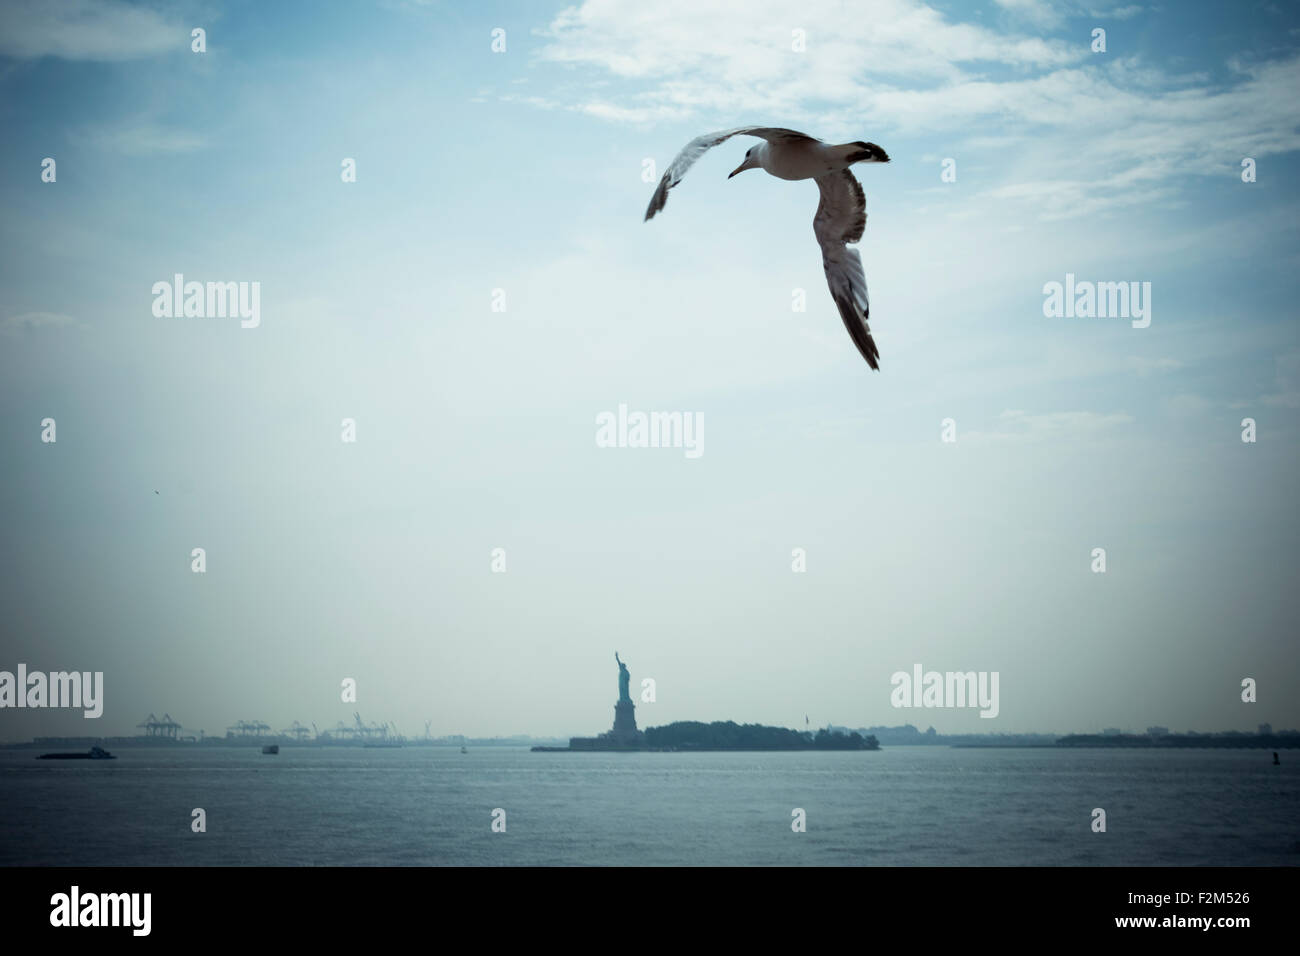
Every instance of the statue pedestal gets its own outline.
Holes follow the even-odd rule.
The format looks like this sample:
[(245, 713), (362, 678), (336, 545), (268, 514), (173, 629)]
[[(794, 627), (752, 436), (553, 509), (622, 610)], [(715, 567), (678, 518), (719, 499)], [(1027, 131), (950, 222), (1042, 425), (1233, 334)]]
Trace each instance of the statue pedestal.
[(638, 742), (641, 735), (637, 728), (635, 717), (635, 704), (629, 700), (619, 700), (615, 706), (615, 715), (613, 727), (610, 735), (616, 742), (631, 744)]
[(630, 700), (620, 700), (615, 705), (615, 716), (613, 728), (597, 737), (591, 738), (570, 738), (569, 750), (598, 751), (625, 750), (637, 750), (646, 749), (644, 734), (637, 729), (635, 718), (635, 704)]

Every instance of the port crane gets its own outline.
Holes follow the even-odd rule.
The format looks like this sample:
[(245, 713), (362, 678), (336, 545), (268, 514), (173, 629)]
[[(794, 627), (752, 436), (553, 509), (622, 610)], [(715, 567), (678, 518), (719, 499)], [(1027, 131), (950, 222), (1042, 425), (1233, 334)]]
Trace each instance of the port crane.
[(258, 737), (271, 730), (270, 725), (260, 721), (251, 721), (239, 720), (233, 725), (227, 728), (227, 737), (250, 736)]
[(287, 738), (292, 738), (298, 742), (304, 741), (311, 732), (308, 728), (302, 725), (295, 719), (291, 726), (281, 731), (280, 735)]
[(376, 739), (383, 740), (388, 740), (389, 729), (388, 724), (368, 724), (364, 723), (358, 712), (354, 712), (354, 716), (357, 738), (368, 740)]
[(170, 739), (177, 739), (182, 728), (181, 724), (173, 720), (166, 712), (161, 720), (151, 712), (137, 727), (144, 728), (146, 737), (160, 737)]

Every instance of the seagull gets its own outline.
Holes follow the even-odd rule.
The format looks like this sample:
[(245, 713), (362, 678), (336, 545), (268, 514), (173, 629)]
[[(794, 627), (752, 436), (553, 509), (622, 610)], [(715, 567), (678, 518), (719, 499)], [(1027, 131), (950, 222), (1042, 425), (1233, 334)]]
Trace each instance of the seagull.
[(708, 150), (737, 135), (755, 136), (765, 141), (749, 149), (742, 164), (728, 176), (728, 180), (744, 170), (759, 168), (784, 180), (815, 179), (820, 191), (820, 202), (812, 225), (821, 250), (828, 286), (854, 344), (872, 369), (879, 370), (879, 355), (868, 325), (869, 305), (864, 271), (859, 253), (847, 244), (860, 241), (866, 223), (865, 194), (849, 168), (856, 163), (889, 163), (887, 152), (873, 143), (858, 141), (838, 146), (790, 129), (749, 126), (706, 134), (689, 142), (667, 168), (653, 195), (644, 218), (648, 221), (664, 208), (669, 190), (678, 184), (687, 171)]

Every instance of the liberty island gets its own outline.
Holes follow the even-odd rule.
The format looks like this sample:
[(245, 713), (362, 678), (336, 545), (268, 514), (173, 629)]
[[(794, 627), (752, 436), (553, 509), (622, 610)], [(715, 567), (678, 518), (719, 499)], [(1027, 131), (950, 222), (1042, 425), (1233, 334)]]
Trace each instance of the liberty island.
[(610, 731), (593, 738), (571, 738), (568, 750), (638, 750), (647, 749), (645, 735), (637, 728), (635, 716), (635, 705), (630, 696), (630, 670), (615, 651), (615, 659), (619, 669), (618, 681), (619, 696), (615, 706), (614, 722)]
[(634, 703), (629, 694), (631, 678), (627, 665), (615, 651), (615, 659), (619, 669), (618, 680), (619, 692), (612, 729), (595, 737), (571, 737), (568, 747), (535, 746), (530, 749), (535, 752), (678, 751), (725, 751), (729, 750), (774, 751), (814, 749), (823, 750), (879, 750), (879, 744), (874, 736), (865, 737), (855, 732), (846, 733), (822, 729), (817, 734), (755, 724), (739, 725), (732, 721), (720, 721), (707, 724), (696, 721), (682, 721), (641, 731), (636, 724)]

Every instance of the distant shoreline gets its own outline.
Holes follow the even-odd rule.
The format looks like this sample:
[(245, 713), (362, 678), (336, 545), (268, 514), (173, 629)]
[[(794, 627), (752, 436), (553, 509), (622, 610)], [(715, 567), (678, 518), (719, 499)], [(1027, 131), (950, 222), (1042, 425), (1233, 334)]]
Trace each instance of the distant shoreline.
[(1253, 735), (1167, 735), (1159, 736), (1137, 735), (1070, 735), (1062, 738), (1054, 745), (1061, 748), (1215, 749), (1261, 749), (1276, 750), (1300, 747), (1300, 735), (1285, 734)]
[(143, 736), (133, 737), (94, 737), (37, 738), (29, 742), (0, 743), (0, 750), (17, 750), (47, 748), (87, 748), (93, 745), (112, 747), (200, 750), (260, 747), (273, 744), (282, 747), (309, 749), (400, 749), (407, 748), (456, 749), (463, 747), (529, 747), (541, 742), (558, 744), (565, 743), (564, 738), (505, 738), (452, 740), (408, 740), (367, 745), (359, 741), (341, 741), (297, 740), (285, 737), (268, 735), (263, 737), (229, 738), (208, 738), (202, 741), (182, 741)]
[[(358, 749), (397, 749), (406, 748), (457, 749), (463, 747), (526, 747), (538, 752), (807, 752), (820, 748), (693, 746), (570, 747), (570, 739), (537, 737), (424, 739), (406, 740), (367, 748), (363, 742), (336, 740), (299, 740), (288, 737), (270, 735), (259, 737), (214, 737), (194, 742), (146, 736), (114, 737), (45, 737), (26, 742), (0, 743), (0, 750), (60, 749), (85, 750), (92, 746), (113, 748), (208, 749), (240, 749), (274, 744), (288, 748), (317, 749), (353, 748)], [(1300, 733), (1250, 734), (1228, 732), (1219, 734), (1175, 734), (1154, 736), (1130, 734), (1073, 734), (1054, 739), (1007, 740), (991, 734), (985, 741), (955, 734), (956, 739), (929, 738), (919, 734), (913, 739), (879, 741), (881, 748), (904, 747), (947, 747), (955, 749), (1245, 749), (1284, 750), (1300, 748)]]

